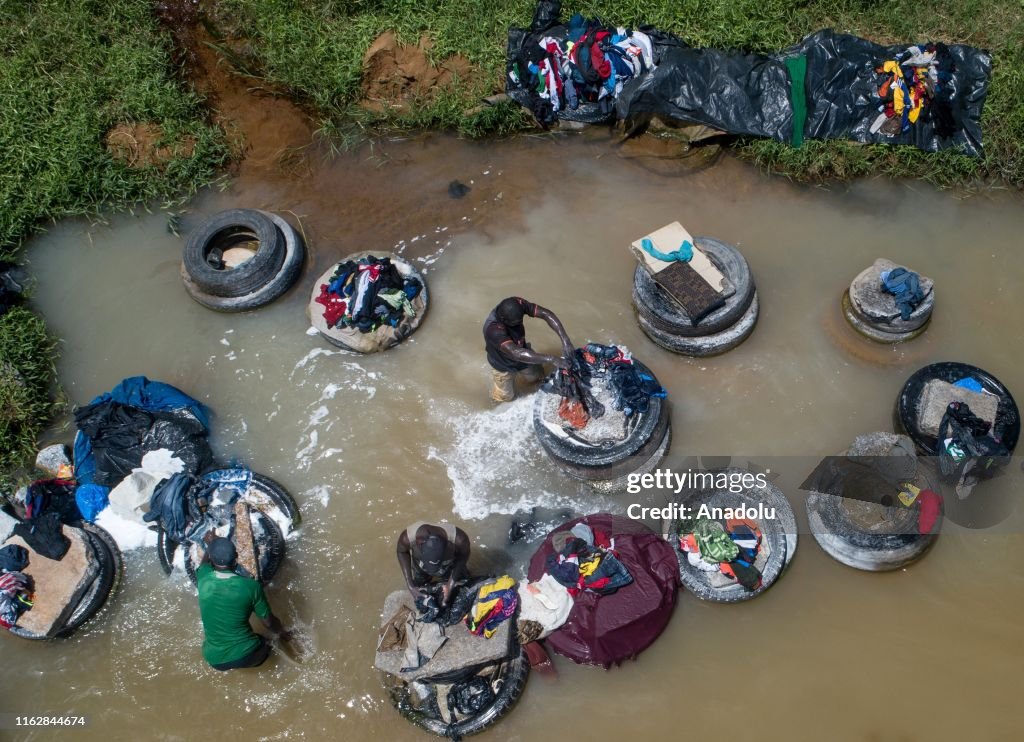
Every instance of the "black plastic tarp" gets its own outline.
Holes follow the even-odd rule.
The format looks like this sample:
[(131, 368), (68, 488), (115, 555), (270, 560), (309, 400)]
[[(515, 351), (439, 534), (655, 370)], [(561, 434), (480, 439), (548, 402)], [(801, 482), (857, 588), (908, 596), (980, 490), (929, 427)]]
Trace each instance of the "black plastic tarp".
[[(953, 64), (945, 95), (939, 95), (925, 107), (920, 118), (906, 131), (893, 135), (870, 131), (883, 103), (878, 93), (882, 81), (875, 68), (905, 53), (911, 44), (884, 47), (858, 37), (824, 30), (806, 37), (801, 43), (774, 55), (744, 55), (711, 50), (676, 48), (667, 50), (660, 65), (650, 74), (629, 83), (617, 99), (617, 114), (623, 119), (646, 111), (674, 119), (703, 124), (730, 133), (792, 140), (791, 80), (784, 60), (803, 56), (808, 60), (804, 93), (808, 110), (803, 134), (809, 138), (839, 138), (867, 142), (913, 145), (928, 152), (954, 147), (974, 157), (982, 154), (981, 116), (991, 69), (991, 56), (983, 50), (961, 45), (946, 46)], [(942, 114), (947, 112), (952, 130), (948, 136), (940, 136)]]

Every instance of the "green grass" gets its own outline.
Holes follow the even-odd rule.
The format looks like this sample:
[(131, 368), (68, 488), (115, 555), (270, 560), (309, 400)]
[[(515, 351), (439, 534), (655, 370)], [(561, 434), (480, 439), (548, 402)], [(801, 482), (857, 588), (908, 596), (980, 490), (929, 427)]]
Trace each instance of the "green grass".
[(0, 487), (9, 487), (14, 473), (31, 461), (36, 449), (37, 437), (61, 405), (51, 397), (54, 387), (56, 344), (48, 336), (42, 319), (25, 308), (17, 307), (0, 317)]
[[(206, 122), (207, 114), (199, 98), (176, 80), (169, 57), (169, 39), (158, 29), (150, 3), (138, 0), (0, 0), (0, 254), (0, 258), (13, 256), (23, 238), (49, 219), (95, 213), (101, 208), (191, 193), (213, 178), (228, 154), (220, 131)], [(163, 131), (163, 143), (172, 148), (194, 140), (192, 156), (176, 156), (163, 167), (132, 168), (108, 155), (102, 138), (109, 129), (120, 122), (157, 124)]]
[[(323, 131), (329, 134), (384, 126), (452, 128), (472, 136), (513, 131), (529, 124), (522, 113), (509, 105), (484, 114), (476, 110), (468, 121), (462, 112), (475, 109), (480, 97), (502, 90), (507, 27), (529, 25), (535, 4), (532, 0), (489, 2), (470, 0), (220, 0), (213, 21), (241, 47), (246, 67), (282, 87), (319, 114)], [(799, 41), (806, 34), (828, 26), (885, 44), (935, 40), (989, 48), (994, 58), (993, 75), (983, 120), (986, 154), (981, 160), (951, 153), (928, 154), (909, 147), (859, 146), (843, 141), (811, 142), (798, 151), (774, 141), (739, 141), (735, 151), (774, 172), (805, 180), (852, 177), (877, 173), (923, 178), (941, 185), (969, 184), (982, 177), (1024, 187), (1024, 8), (1022, 0), (935, 0), (926, 4), (905, 0), (594, 0), (563, 3), (563, 19), (578, 11), (620, 25), (650, 24), (677, 33), (693, 45), (771, 53)], [(410, 44), (426, 32), (434, 42), (434, 60), (459, 52), (475, 64), (479, 74), (450, 94), (423, 104), (413, 114), (368, 116), (354, 107), (360, 95), (361, 58), (376, 36), (388, 28)]]

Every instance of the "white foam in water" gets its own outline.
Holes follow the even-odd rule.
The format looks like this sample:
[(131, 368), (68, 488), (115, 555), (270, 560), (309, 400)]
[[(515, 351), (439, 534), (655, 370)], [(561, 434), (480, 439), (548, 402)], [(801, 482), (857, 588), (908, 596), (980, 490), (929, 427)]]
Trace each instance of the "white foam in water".
[[(585, 503), (577, 496), (578, 486), (564, 477), (546, 457), (535, 437), (532, 420), (533, 397), (527, 396), (502, 405), (496, 409), (472, 412), (455, 410), (446, 415), (445, 424), (453, 430), (456, 439), (449, 450), (441, 451), (432, 447), (427, 454), (430, 459), (441, 461), (446, 467), (452, 486), (455, 515), (467, 519), (482, 519), (494, 514), (510, 514), (527, 511), (534, 507), (571, 507), (592, 511), (600, 499), (589, 495)], [(552, 492), (549, 488), (561, 478), (564, 482), (560, 492)]]
[(98, 514), (95, 524), (109, 532), (122, 552), (144, 547), (155, 547), (157, 539), (156, 532), (152, 531), (145, 525), (117, 514), (108, 506)]

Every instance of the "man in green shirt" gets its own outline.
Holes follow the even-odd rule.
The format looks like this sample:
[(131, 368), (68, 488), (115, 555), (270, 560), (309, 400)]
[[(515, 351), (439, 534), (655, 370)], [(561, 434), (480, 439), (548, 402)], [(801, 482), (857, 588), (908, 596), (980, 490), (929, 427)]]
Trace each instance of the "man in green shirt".
[(260, 666), (269, 654), (270, 646), (264, 638), (253, 631), (248, 620), (253, 612), (261, 619), (265, 627), (286, 642), (290, 637), (271, 611), (259, 581), (235, 573), (237, 553), (233, 544), (228, 538), (213, 538), (208, 544), (206, 556), (196, 572), (199, 604), (205, 637), (202, 650), (204, 658), (214, 669), (221, 671)]

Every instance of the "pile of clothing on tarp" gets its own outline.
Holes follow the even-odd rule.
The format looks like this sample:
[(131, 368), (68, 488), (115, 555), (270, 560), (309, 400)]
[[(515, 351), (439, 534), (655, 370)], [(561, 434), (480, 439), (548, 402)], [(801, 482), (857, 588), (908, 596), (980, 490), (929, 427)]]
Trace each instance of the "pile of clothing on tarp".
[(329, 328), (354, 328), (363, 333), (369, 333), (384, 325), (396, 327), (406, 318), (414, 317), (416, 313), (411, 301), (419, 295), (423, 287), (420, 280), (414, 276), (404, 278), (389, 257), (368, 256), (357, 260), (349, 260), (339, 264), (329, 282), (320, 286), (320, 295), (316, 297), (316, 302), (324, 306), (323, 317)]
[(881, 287), (888, 293), (894, 295), (896, 304), (904, 321), (909, 320), (914, 310), (925, 298), (925, 294), (921, 287), (919, 275), (903, 267), (897, 267), (891, 270), (880, 272)]
[(948, 46), (941, 43), (911, 46), (875, 68), (878, 84), (879, 113), (868, 131), (892, 137), (908, 132), (925, 111), (926, 116), (931, 114), (937, 135), (943, 138), (951, 138), (958, 128), (952, 101), (955, 90), (953, 86), (954, 60)]
[[(967, 403), (956, 401), (949, 403), (940, 424), (936, 447), (941, 472), (945, 480), (956, 483), (955, 489), (961, 499), (966, 498), (979, 479), (991, 477), (1010, 462), (1010, 453), (991, 423), (975, 415)], [(962, 379), (954, 384), (978, 392), (986, 391), (976, 379)]]
[(761, 573), (754, 565), (761, 546), (762, 534), (756, 523), (746, 519), (726, 519), (725, 523), (703, 516), (691, 519), (685, 519), (680, 522), (679, 539), (679, 550), (687, 554), (688, 564), (704, 572), (718, 572), (739, 583), (748, 591), (757, 590), (761, 585)]
[(585, 523), (578, 523), (569, 531), (559, 532), (553, 535), (552, 542), (555, 552), (546, 558), (545, 571), (567, 590), (570, 595), (575, 596), (584, 591), (605, 595), (614, 593), (620, 588), (632, 583), (633, 577), (615, 554), (614, 540), (602, 531), (593, 529)]
[(79, 431), (74, 443), (75, 475), (79, 484), (76, 497), (82, 516), (92, 522), (109, 504), (113, 488), (121, 487), (126, 512), (137, 510), (147, 502), (157, 484), (177, 472), (186, 471), (195, 474), (208, 468), (213, 460), (207, 437), (209, 429), (208, 411), (202, 404), (170, 385), (140, 376), (125, 379), (109, 393), (98, 396), (90, 404), (75, 411), (75, 420)]
[(647, 74), (657, 66), (661, 45), (681, 43), (676, 38), (647, 26), (637, 30), (607, 26), (597, 19), (586, 19), (577, 12), (566, 25), (561, 23), (560, 1), (542, 0), (538, 4), (530, 30), (512, 28), (509, 32), (506, 83), (506, 94), (529, 109), (541, 125), (547, 127), (557, 119), (597, 122), (614, 116), (615, 99), (629, 81)]
[(0, 548), (0, 627), (9, 629), (16, 624), (21, 615), (32, 607), (32, 597), (33, 587), (31, 577), (21, 572), (28, 566), (29, 560), (28, 551), (23, 547), (12, 544)]
[(551, 380), (544, 386), (544, 390), (560, 395), (559, 417), (578, 429), (585, 428), (591, 418), (600, 418), (606, 413), (605, 406), (595, 398), (592, 387), (594, 380), (599, 378), (606, 381), (612, 397), (612, 406), (628, 417), (648, 412), (651, 397), (666, 398), (667, 392), (654, 377), (638, 368), (626, 346), (589, 343), (582, 348), (576, 349), (569, 368), (557, 370)]
[(514, 615), (519, 604), (516, 580), (506, 574), (502, 576), (485, 582), (477, 590), (475, 599), (465, 618), (465, 622), (471, 633), (488, 638), (492, 637), (502, 623)]

